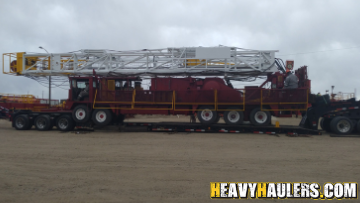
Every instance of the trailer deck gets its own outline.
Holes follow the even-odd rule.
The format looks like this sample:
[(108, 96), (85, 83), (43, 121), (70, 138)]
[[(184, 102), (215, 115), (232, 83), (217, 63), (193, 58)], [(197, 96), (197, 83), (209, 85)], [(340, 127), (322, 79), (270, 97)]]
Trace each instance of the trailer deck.
[(301, 127), (298, 126), (284, 125), (277, 127), (275, 125), (265, 126), (244, 125), (235, 125), (219, 124), (205, 125), (198, 123), (190, 123), (168, 122), (159, 122), (155, 123), (143, 122), (125, 122), (123, 126), (122, 125), (122, 130), (140, 131), (139, 127), (142, 127), (142, 129), (151, 132), (186, 132), (209, 133), (244, 133), (267, 134), (277, 134), (281, 133), (295, 136), (300, 134), (317, 135), (323, 134), (318, 130), (314, 130)]

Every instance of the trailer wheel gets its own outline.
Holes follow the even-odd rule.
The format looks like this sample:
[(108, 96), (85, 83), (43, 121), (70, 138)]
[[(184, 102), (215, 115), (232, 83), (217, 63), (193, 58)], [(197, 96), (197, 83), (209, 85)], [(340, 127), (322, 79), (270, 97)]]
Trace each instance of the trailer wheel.
[[(224, 119), (226, 123), (226, 124), (233, 125), (241, 124), (243, 121), (244, 115), (242, 111), (238, 111), (231, 110), (224, 112)], [(235, 109), (238, 107), (231, 107), (228, 109)]]
[(76, 106), (73, 110), (72, 116), (75, 122), (80, 123), (84, 123), (88, 121), (90, 117), (90, 113), (87, 107), (88, 106), (82, 105), (78, 105), (80, 106)]
[(256, 108), (252, 110), (250, 114), (250, 122), (254, 125), (267, 125), (271, 123), (271, 114), (267, 111), (261, 111), (261, 108)]
[(72, 118), (70, 117), (72, 116), (67, 115), (63, 115), (59, 117), (56, 121), (56, 126), (58, 130), (63, 131), (70, 131), (74, 129), (75, 125), (75, 124)]
[(112, 120), (112, 115), (110, 111), (106, 109), (96, 109), (95, 111), (94, 109), (92, 116), (92, 120), (95, 124), (96, 126), (100, 126), (102, 127), (108, 125)]
[(13, 119), (15, 129), (20, 130), (27, 130), (31, 128), (30, 120), (28, 116), (24, 114), (22, 114), (17, 116), (16, 116), (14, 120)]
[(48, 129), (52, 128), (52, 122), (49, 115), (40, 115), (36, 117), (34, 121), (34, 124), (37, 130), (43, 131), (50, 130)]
[(349, 118), (340, 116), (338, 117), (333, 118), (330, 124), (331, 131), (337, 134), (341, 134), (343, 135), (348, 134), (352, 132), (354, 127), (353, 123)]
[(218, 115), (216, 111), (212, 110), (214, 108), (210, 106), (200, 106), (199, 109), (201, 109), (197, 112), (197, 116), (199, 120), (202, 124), (212, 124), (216, 122), (218, 118)]

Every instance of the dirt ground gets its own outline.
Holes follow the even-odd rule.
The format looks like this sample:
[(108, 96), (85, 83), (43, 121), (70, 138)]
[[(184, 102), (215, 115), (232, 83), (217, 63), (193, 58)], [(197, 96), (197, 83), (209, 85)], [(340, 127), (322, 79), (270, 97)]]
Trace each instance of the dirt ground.
[[(258, 134), (156, 133), (138, 132), (118, 132), (116, 128), (108, 128), (84, 134), (64, 133), (54, 130), (46, 132), (40, 132), (33, 129), (28, 131), (16, 131), (8, 121), (0, 120), (0, 202), (163, 202), (221, 202), (230, 200), (210, 200), (210, 182), (317, 182), (322, 185), (326, 182), (359, 182), (360, 150), (360, 138), (338, 138), (327, 135), (304, 137), (288, 137), (283, 134), (278, 136)], [(175, 116), (164, 118), (144, 116), (131, 120), (155, 122), (161, 120), (172, 121), (188, 121), (189, 117)], [(299, 119), (279, 119), (280, 124), (299, 124)], [(314, 200), (268, 200), (272, 202), (306, 202)], [(259, 202), (264, 200), (234, 200), (236, 201)]]

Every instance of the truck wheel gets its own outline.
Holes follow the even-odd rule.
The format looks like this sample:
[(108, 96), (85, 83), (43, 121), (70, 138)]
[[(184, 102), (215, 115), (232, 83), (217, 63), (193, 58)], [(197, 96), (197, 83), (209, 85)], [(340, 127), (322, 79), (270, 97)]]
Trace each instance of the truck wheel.
[(97, 126), (105, 126), (109, 124), (112, 120), (112, 114), (109, 110), (105, 109), (96, 109), (95, 111), (94, 109), (92, 116), (92, 120), (95, 124)]
[(30, 120), (28, 116), (24, 114), (23, 114), (16, 116), (14, 120), (13, 120), (15, 128), (15, 129), (20, 130), (27, 130), (31, 128)]
[(72, 118), (70, 117), (72, 116), (67, 115), (63, 115), (59, 117), (56, 121), (56, 126), (58, 130), (63, 131), (70, 131), (74, 129), (75, 125), (75, 124)]
[(82, 105), (78, 105), (80, 106), (77, 106), (73, 109), (72, 116), (75, 122), (80, 123), (84, 123), (88, 121), (90, 117), (90, 113), (87, 107), (88, 106)]
[(197, 111), (197, 116), (199, 120), (202, 124), (212, 124), (216, 122), (218, 118), (218, 115), (216, 111), (212, 110), (210, 110), (214, 108), (210, 106), (200, 106), (199, 109), (198, 113)]
[(40, 115), (36, 117), (34, 121), (34, 124), (37, 130), (44, 131), (49, 130), (52, 126), (52, 122), (49, 115)]
[[(242, 123), (243, 121), (244, 115), (242, 111), (238, 111), (230, 110), (231, 111), (226, 111), (224, 114), (224, 119), (226, 123), (226, 124), (233, 125), (237, 125)], [(228, 109), (235, 109), (238, 107), (231, 107)]]
[(354, 127), (353, 123), (349, 118), (340, 116), (338, 117), (333, 118), (330, 124), (331, 131), (337, 134), (341, 134), (343, 135), (348, 134), (352, 132)]
[(261, 111), (261, 108), (256, 108), (252, 110), (250, 114), (250, 122), (254, 125), (267, 125), (271, 123), (271, 114), (267, 111)]

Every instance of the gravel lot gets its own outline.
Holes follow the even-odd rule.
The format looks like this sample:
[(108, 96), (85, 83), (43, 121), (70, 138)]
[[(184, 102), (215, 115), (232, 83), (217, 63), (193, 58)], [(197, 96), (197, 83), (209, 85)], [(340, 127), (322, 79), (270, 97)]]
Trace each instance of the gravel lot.
[[(27, 131), (16, 131), (8, 121), (0, 120), (0, 202), (160, 202), (204, 202), (217, 201), (209, 199), (210, 182), (220, 181), (225, 182), (317, 182), (322, 185), (326, 182), (359, 182), (360, 150), (360, 138), (335, 138), (328, 135), (301, 137), (288, 137), (283, 134), (277, 136), (257, 134), (158, 133), (138, 132), (120, 132), (115, 128), (107, 128), (84, 134), (64, 133), (54, 130), (40, 133), (34, 129)], [(138, 121), (188, 121), (187, 117), (166, 117), (142, 116), (131, 120)], [(299, 124), (299, 119), (280, 119), (280, 124)], [(269, 200), (273, 202), (306, 202), (314, 200)], [(236, 201), (259, 202), (264, 200), (234, 200)]]

